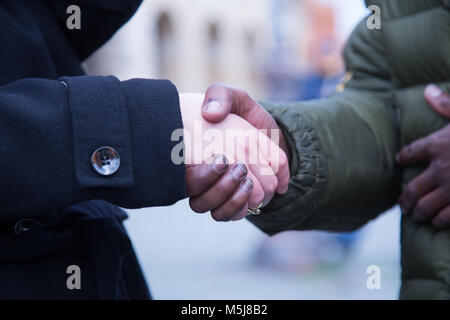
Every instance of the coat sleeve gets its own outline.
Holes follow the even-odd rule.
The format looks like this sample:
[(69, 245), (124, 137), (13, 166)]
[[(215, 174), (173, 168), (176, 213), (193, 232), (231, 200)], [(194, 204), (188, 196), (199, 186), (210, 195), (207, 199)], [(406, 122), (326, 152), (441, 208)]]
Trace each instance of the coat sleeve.
[[(120, 82), (116, 77), (90, 76), (75, 77), (65, 77), (58, 80), (34, 79), (24, 79), (11, 83), (0, 88), (0, 219), (7, 219), (44, 214), (58, 210), (78, 202), (94, 199), (102, 199), (127, 208), (169, 205), (185, 196), (184, 166), (175, 164), (170, 155), (176, 142), (171, 141), (172, 132), (182, 126), (177, 89), (168, 81), (137, 79)], [(120, 158), (120, 167), (114, 174), (106, 176), (97, 173), (91, 165), (91, 157), (94, 151), (103, 146), (109, 146), (117, 150)]]
[(286, 104), (263, 104), (275, 118), (284, 132), (293, 154), (290, 185), (287, 194), (275, 197), (261, 215), (248, 218), (264, 231), (271, 234), (285, 230), (295, 230), (316, 229), (332, 231), (348, 231), (358, 228), (394, 204), (400, 188), (400, 176), (394, 160), (399, 144), (398, 122), (393, 104), (393, 88), (388, 65), (381, 41), (381, 30), (369, 30), (363, 20), (355, 29), (344, 51), (347, 73), (347, 81), (344, 89), (325, 99)]
[[(86, 58), (103, 44), (122, 26), (132, 17), (140, 5), (143, 0), (79, 0), (75, 1), (59, 0), (51, 0), (50, 5), (54, 16), (60, 24), (63, 31), (77, 53), (81, 61)], [(77, 30), (70, 30), (66, 27), (66, 23), (68, 15), (66, 11), (70, 5), (79, 5), (81, 13), (81, 29)]]

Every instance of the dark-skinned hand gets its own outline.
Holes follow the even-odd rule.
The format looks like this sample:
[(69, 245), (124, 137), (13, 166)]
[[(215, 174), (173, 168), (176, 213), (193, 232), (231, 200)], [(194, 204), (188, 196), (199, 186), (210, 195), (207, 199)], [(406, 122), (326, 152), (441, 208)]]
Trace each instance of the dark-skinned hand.
[(247, 216), (248, 203), (253, 187), (253, 183), (251, 179), (247, 178), (247, 167), (243, 164), (238, 164), (228, 165), (226, 158), (222, 155), (216, 155), (211, 160), (199, 165), (186, 166), (186, 180), (187, 194), (190, 198), (190, 205), (193, 210), (198, 213), (204, 213), (210, 211), (214, 220), (221, 221), (239, 220)]
[[(450, 227), (450, 124), (440, 130), (428, 136), (415, 141), (401, 150), (396, 157), (398, 163), (405, 166), (424, 164), (428, 165), (427, 169), (421, 174), (410, 182), (405, 188), (399, 199), (399, 203), (404, 214), (411, 214), (415, 220), (423, 222), (431, 222), (434, 227), (441, 229)], [(450, 119), (450, 95), (434, 85), (429, 85), (425, 90), (425, 98), (433, 109), (441, 115)]]

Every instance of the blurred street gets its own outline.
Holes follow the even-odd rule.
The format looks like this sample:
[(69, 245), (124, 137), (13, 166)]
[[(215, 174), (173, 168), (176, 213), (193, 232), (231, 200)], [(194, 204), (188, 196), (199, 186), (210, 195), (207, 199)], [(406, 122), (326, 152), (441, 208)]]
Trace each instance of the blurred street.
[[(189, 210), (187, 201), (183, 201), (171, 207), (129, 211), (130, 217), (126, 225), (132, 238), (154, 298), (159, 299), (397, 299), (400, 281), (399, 250), (399, 209), (393, 209), (366, 227), (349, 258), (339, 267), (301, 272), (273, 270), (255, 265), (254, 259), (258, 246), (266, 236), (247, 221), (224, 223), (213, 222), (209, 214), (199, 215)], [(381, 290), (368, 290), (366, 284), (367, 277), (366, 270), (369, 265), (378, 265), (381, 269)], [(300, 257), (303, 252), (297, 252)]]

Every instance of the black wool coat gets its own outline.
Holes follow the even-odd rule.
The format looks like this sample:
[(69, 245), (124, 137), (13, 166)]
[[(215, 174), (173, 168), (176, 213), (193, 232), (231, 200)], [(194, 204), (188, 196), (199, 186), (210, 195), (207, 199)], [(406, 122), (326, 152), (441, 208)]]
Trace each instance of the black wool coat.
[[(76, 1), (55, 0), (41, 1), (22, 0), (0, 1), (0, 299), (30, 298), (59, 299), (95, 299), (150, 298), (149, 293), (130, 241), (122, 225), (127, 214), (116, 206), (131, 208), (170, 205), (185, 196), (184, 166), (176, 165), (171, 161), (171, 150), (176, 142), (171, 142), (171, 133), (182, 126), (177, 89), (169, 81), (140, 79), (134, 79), (122, 82), (112, 76), (84, 76), (79, 63), (111, 37), (133, 14), (141, 2), (132, 0)], [(115, 149), (121, 162), (117, 171), (110, 175), (101, 175), (93, 169), (91, 158), (96, 149), (107, 146)], [(81, 10), (81, 29), (69, 30), (66, 25), (68, 5), (77, 4)], [(80, 269), (79, 288), (73, 288), (73, 269), (72, 265)]]

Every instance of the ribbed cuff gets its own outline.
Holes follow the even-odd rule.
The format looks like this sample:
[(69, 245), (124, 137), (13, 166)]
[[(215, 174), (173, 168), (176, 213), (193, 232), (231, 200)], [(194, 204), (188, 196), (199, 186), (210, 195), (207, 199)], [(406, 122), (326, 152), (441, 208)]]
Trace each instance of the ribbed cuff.
[(314, 128), (305, 116), (304, 116), (297, 110), (292, 109), (285, 105), (279, 105), (266, 103), (262, 103), (263, 107), (273, 116), (282, 129), (293, 157), (291, 165), (291, 177), (288, 192), (283, 195), (276, 195), (272, 200), (267, 207), (263, 208), (261, 215), (249, 217), (249, 220), (260, 228), (265, 232), (271, 234), (281, 230), (279, 229), (288, 230), (308, 219), (317, 209), (320, 198), (325, 189), (326, 183), (326, 170), (325, 161), (320, 151), (321, 147), (319, 139)]

